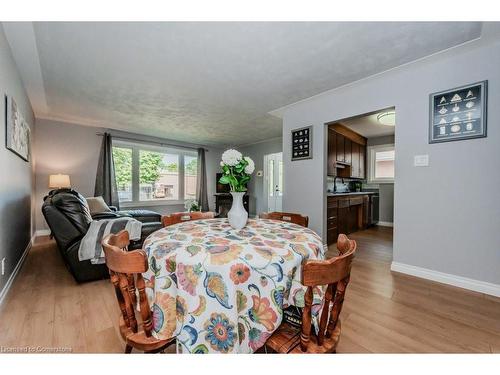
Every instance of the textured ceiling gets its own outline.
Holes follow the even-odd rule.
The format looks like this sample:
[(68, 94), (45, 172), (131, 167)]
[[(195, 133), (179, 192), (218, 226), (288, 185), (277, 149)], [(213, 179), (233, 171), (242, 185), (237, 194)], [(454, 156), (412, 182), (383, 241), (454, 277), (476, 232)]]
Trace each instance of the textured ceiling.
[[(381, 124), (377, 119), (377, 115), (381, 113), (394, 110), (394, 108), (380, 111), (376, 113), (364, 115), (343, 120), (339, 121), (342, 125), (346, 126), (361, 135), (367, 138), (379, 137), (380, 136), (391, 135), (395, 133), (395, 126), (389, 126)], [(397, 124), (397, 112), (396, 114), (396, 126)]]
[(281, 120), (268, 114), (272, 110), (342, 85), (374, 74), (479, 37), (482, 23), (170, 23), (33, 23), (45, 98), (46, 108), (34, 108), (36, 116), (118, 129), (177, 140), (210, 145), (234, 145), (250, 143), (281, 135)]

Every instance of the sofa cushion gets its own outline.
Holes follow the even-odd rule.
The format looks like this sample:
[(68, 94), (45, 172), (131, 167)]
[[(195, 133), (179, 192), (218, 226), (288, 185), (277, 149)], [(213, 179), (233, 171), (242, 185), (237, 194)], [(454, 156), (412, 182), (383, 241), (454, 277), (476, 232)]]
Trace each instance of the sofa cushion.
[(95, 214), (107, 212), (112, 212), (112, 211), (108, 205), (107, 205), (102, 196), (98, 196), (100, 197), (91, 197), (85, 198), (89, 207), (91, 215), (94, 216)]
[[(85, 198), (75, 191), (63, 192), (47, 197), (46, 204), (47, 200), (69, 220), (82, 235), (86, 233), (92, 219), (89, 208), (85, 199)], [(51, 229), (54, 230), (54, 229), (51, 225)]]
[(152, 222), (156, 223), (157, 222), (161, 222), (161, 215), (153, 211), (149, 210), (139, 209), (135, 209), (137, 210), (124, 210), (118, 211), (121, 213), (132, 217), (144, 223)]

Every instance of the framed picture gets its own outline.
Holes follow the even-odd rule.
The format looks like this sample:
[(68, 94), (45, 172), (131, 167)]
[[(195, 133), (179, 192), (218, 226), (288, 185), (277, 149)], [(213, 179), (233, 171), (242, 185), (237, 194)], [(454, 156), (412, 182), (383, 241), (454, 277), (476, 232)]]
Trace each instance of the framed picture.
[(311, 159), (313, 150), (312, 149), (312, 126), (304, 127), (303, 128), (297, 129), (291, 131), (292, 150), (292, 161), (306, 159)]
[(30, 151), (30, 128), (24, 119), (18, 108), (17, 104), (13, 98), (9, 96), (5, 96), (6, 112), (6, 148), (10, 150), (26, 161), (29, 161)]
[(477, 83), (468, 85), (445, 91), (434, 93), (430, 95), (430, 114), (429, 137), (429, 143), (435, 143), (486, 137), (487, 121), (487, 80)]

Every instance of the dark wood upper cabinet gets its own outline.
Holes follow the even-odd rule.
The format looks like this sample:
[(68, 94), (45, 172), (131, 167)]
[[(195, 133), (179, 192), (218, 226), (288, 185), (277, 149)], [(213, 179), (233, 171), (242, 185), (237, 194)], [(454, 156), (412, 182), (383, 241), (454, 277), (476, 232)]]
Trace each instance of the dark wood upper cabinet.
[(328, 150), (327, 173), (330, 176), (337, 176), (345, 178), (347, 177), (365, 179), (366, 161), (366, 138), (339, 123), (329, 125), (328, 130)]
[(352, 142), (349, 138), (345, 137), (344, 138), (344, 162), (348, 164), (350, 164), (352, 160), (352, 149), (351, 151), (352, 146)]
[(344, 163), (345, 161), (345, 137), (342, 135), (337, 133), (336, 136), (336, 158), (337, 162)]
[(359, 178), (360, 166), (360, 147), (361, 147), (358, 143), (354, 142), (352, 142), (351, 147), (351, 177), (354, 178)]
[(365, 179), (366, 177), (366, 146), (361, 146), (359, 150), (359, 173), (358, 177), (362, 179)]
[(328, 129), (328, 151), (327, 168), (327, 172), (328, 176), (335, 176), (337, 175), (336, 170), (336, 139), (337, 135), (336, 132), (331, 129)]

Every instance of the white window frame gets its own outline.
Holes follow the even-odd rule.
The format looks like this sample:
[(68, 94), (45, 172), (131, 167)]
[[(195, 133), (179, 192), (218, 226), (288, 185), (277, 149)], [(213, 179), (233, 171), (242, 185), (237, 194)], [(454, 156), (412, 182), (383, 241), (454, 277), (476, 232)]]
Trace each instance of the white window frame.
[(377, 152), (390, 151), (395, 150), (395, 144), (385, 144), (384, 145), (380, 145), (368, 146), (368, 183), (378, 183), (376, 184), (385, 183), (394, 183), (394, 178), (375, 178), (375, 162), (376, 160), (375, 155)]
[[(185, 156), (197, 157), (197, 153), (196, 151), (179, 147), (167, 147), (151, 144), (139, 142), (133, 142), (116, 139), (113, 142), (112, 146), (132, 149), (132, 201), (120, 202), (120, 207), (127, 208), (178, 205), (184, 205), (188, 199), (185, 199), (185, 179), (184, 160)], [(139, 200), (140, 191), (139, 176), (139, 151), (151, 151), (178, 155), (179, 157), (178, 174), (179, 182), (179, 199), (173, 200), (164, 199), (152, 200)]]

